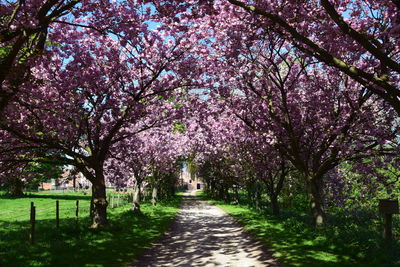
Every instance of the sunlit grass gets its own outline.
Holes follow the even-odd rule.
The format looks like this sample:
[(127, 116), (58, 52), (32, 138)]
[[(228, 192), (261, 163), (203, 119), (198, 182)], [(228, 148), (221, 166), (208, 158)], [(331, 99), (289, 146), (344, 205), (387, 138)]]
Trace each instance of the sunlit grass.
[(374, 227), (368, 225), (367, 221), (362, 223), (354, 221), (332, 220), (326, 227), (320, 228), (315, 228), (310, 225), (307, 215), (296, 213), (284, 213), (277, 217), (267, 212), (258, 212), (245, 205), (232, 205), (221, 201), (211, 200), (200, 190), (199, 195), (207, 199), (217, 205), (230, 215), (237, 221), (253, 236), (261, 241), (274, 252), (274, 256), (285, 266), (299, 266), (303, 267), (314, 266), (388, 266), (400, 266), (400, 248), (398, 240), (395, 244), (394, 248), (390, 251), (383, 249), (381, 235)]
[(28, 195), (28, 196), (20, 198), (7, 197), (6, 195), (0, 196), (0, 219), (1, 222), (7, 221), (11, 222), (16, 221), (24, 221), (29, 220), (31, 202), (33, 202), (36, 208), (36, 220), (55, 219), (56, 209), (56, 201), (59, 200), (59, 205), (60, 219), (75, 217), (76, 201), (79, 200), (79, 211), (82, 216), (86, 216), (89, 214), (90, 200), (90, 195), (85, 195), (82, 193), (56, 193), (42, 192)]
[[(89, 229), (90, 221), (87, 213), (82, 213), (77, 224), (74, 213), (69, 217), (62, 217), (60, 221), (60, 229), (55, 228), (55, 211), (50, 211), (38, 219), (36, 226), (36, 241), (34, 245), (28, 244), (29, 222), (29, 212), (27, 218), (16, 221), (10, 216), (0, 217), (0, 266), (108, 266), (122, 266), (133, 261), (146, 248), (168, 229), (177, 214), (180, 201), (180, 196), (170, 201), (162, 202), (154, 207), (147, 203), (142, 204), (142, 215), (134, 215), (131, 211), (130, 203), (118, 208), (108, 210), (109, 226), (100, 230)], [(31, 198), (11, 199), (2, 196), (0, 204), (3, 210), (12, 210), (27, 205), (29, 210)], [(65, 195), (66, 199), (60, 199), (60, 208), (63, 200), (65, 207), (69, 205), (74, 209), (77, 198), (84, 204), (89, 205), (90, 197), (73, 193)], [(48, 205), (55, 210), (55, 198), (45, 198), (34, 198), (35, 206), (39, 209), (41, 205)]]

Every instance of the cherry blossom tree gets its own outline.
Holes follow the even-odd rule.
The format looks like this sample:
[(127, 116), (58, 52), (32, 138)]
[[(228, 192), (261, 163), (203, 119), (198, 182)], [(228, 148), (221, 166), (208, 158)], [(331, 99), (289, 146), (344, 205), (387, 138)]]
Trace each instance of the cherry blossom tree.
[(287, 41), (273, 31), (258, 33), (258, 37), (251, 30), (255, 25), (245, 25), (234, 19), (232, 24), (238, 26), (232, 38), (221, 37), (216, 41), (217, 69), (224, 69), (224, 74), (218, 73), (220, 96), (226, 98), (232, 109), (236, 109), (236, 116), (242, 119), (253, 130), (269, 136), (275, 141), (280, 155), (287, 160), (301, 173), (310, 194), (311, 202), (311, 211), (316, 225), (324, 223), (322, 189), (325, 174), (344, 160), (350, 160), (360, 157), (368, 157), (374, 155), (378, 148), (384, 149), (384, 144), (393, 140), (394, 134), (391, 128), (394, 120), (394, 110), (384, 103), (356, 81), (343, 74), (338, 74), (335, 69), (319, 64), (297, 52)]
[[(186, 138), (181, 133), (173, 132), (173, 122), (177, 117), (170, 116), (167, 120), (161, 122), (155, 127), (124, 140), (123, 144), (111, 151), (112, 157), (106, 164), (107, 179), (115, 184), (133, 185), (134, 189), (134, 196), (132, 206), (133, 212), (140, 213), (141, 193), (142, 189), (146, 186), (152, 187), (152, 201), (154, 205), (156, 204), (159, 190), (164, 191), (169, 189), (162, 188), (163, 179), (168, 180), (172, 174), (176, 172), (179, 166), (178, 159), (186, 154)], [(171, 183), (177, 181), (170, 181), (166, 184), (167, 188), (175, 185)]]
[[(93, 220), (92, 228), (100, 227), (107, 224), (104, 170), (104, 162), (111, 157), (110, 151), (124, 140), (155, 125), (173, 112), (172, 105), (167, 100), (180, 95), (187, 87), (192, 86), (190, 77), (197, 74), (198, 70), (187, 66), (195, 67), (195, 59), (188, 54), (191, 44), (182, 40), (184, 33), (171, 31), (166, 25), (159, 29), (151, 29), (149, 22), (153, 15), (150, 10), (146, 9), (138, 1), (123, 10), (130, 22), (113, 35), (102, 35), (89, 27), (76, 31), (75, 26), (63, 24), (63, 34), (57, 33), (48, 35), (52, 41), (60, 44), (38, 62), (32, 72), (35, 77), (34, 82), (23, 84), (28, 89), (20, 91), (17, 100), (7, 106), (1, 127), (19, 141), (19, 149), (25, 148), (36, 153), (35, 161), (40, 161), (44, 153), (52, 153), (52, 162), (73, 165), (92, 182)], [(25, 161), (31, 159), (24, 157), (18, 161)]]
[(55, 40), (49, 40), (49, 35), (59, 35), (65, 34), (65, 25), (71, 25), (77, 32), (81, 26), (105, 34), (117, 31), (117, 28), (128, 22), (133, 18), (123, 15), (128, 9), (123, 10), (124, 3), (118, 4), (111, 1), (93, 1), (69, 0), (63, 1), (45, 0), (30, 0), (26, 1), (18, 0), (13, 1), (5, 1), (0, 4), (0, 41), (1, 45), (0, 50), (0, 114), (8, 103), (13, 100), (21, 89), (21, 85), (27, 81), (35, 78), (31, 74), (31, 70), (35, 65), (36, 60), (46, 53), (49, 48), (54, 45)]
[(396, 139), (399, 129), (396, 116), (400, 115), (399, 1), (247, 1), (243, 0), (187, 1), (31, 1), (0, 3), (1, 28), (0, 71), (0, 168), (4, 174), (15, 164), (22, 167), (32, 161), (73, 166), (93, 183), (92, 216), (94, 229), (107, 224), (105, 179), (119, 185), (131, 184), (135, 186), (134, 211), (140, 211), (140, 191), (146, 183), (152, 186), (154, 204), (161, 185), (167, 186), (173, 179), (178, 158), (189, 157), (196, 160), (211, 189), (227, 199), (229, 189), (248, 184), (261, 185), (268, 195), (275, 214), (279, 213), (278, 196), (283, 189), (289, 172), (295, 168), (309, 193), (314, 224), (319, 225), (324, 223), (324, 191), (341, 164), (351, 162), (365, 163), (365, 158), (380, 157), (391, 158), (399, 149)]
[(256, 208), (260, 208), (261, 193), (266, 192), (269, 197), (273, 213), (278, 215), (279, 211), (278, 198), (290, 169), (287, 160), (279, 154), (279, 149), (275, 146), (276, 140), (270, 136), (249, 127), (239, 118), (235, 114), (237, 107), (227, 106), (223, 100), (207, 99), (208, 107), (203, 109), (200, 117), (191, 117), (191, 125), (188, 129), (192, 146), (197, 148), (197, 158), (200, 175), (207, 183), (207, 190), (215, 197), (230, 200), (228, 191), (233, 188), (235, 201), (238, 202), (237, 191), (238, 187), (245, 188), (253, 197)]
[(296, 1), (292, 2), (272, 1), (248, 1), (226, 0), (230, 3), (249, 12), (252, 21), (258, 23), (262, 29), (273, 30), (282, 37), (290, 40), (291, 44), (299, 50), (325, 64), (334, 67), (338, 73), (344, 73), (374, 94), (387, 102), (400, 114), (400, 92), (399, 88), (400, 66), (399, 48), (400, 32), (400, 3), (396, 1), (331, 1), (327, 0), (315, 1)]

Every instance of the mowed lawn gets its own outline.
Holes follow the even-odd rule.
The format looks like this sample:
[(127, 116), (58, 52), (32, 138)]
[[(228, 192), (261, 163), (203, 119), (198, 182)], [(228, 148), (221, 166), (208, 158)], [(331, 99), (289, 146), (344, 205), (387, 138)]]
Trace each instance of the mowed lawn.
[[(89, 212), (90, 196), (82, 193), (36, 193), (30, 196), (21, 198), (11, 198), (0, 194), (0, 266), (121, 266), (131, 262), (146, 248), (168, 229), (176, 216), (179, 209), (180, 199), (179, 195), (170, 201), (161, 202), (155, 207), (143, 202), (141, 215), (132, 215), (130, 203), (114, 209), (108, 209), (109, 226), (101, 230), (89, 229), (90, 223)], [(35, 244), (31, 245), (28, 240), (30, 228), (29, 218), (31, 201), (36, 207), (36, 219)], [(56, 229), (56, 200), (59, 200), (60, 218), (60, 228)], [(79, 216), (77, 221), (75, 215), (76, 203), (79, 199)]]
[(26, 196), (27, 197), (17, 198), (9, 197), (5, 195), (0, 195), (0, 221), (2, 222), (29, 221), (30, 217), (30, 210), (31, 202), (33, 202), (36, 208), (36, 219), (39, 220), (54, 219), (55, 224), (56, 212), (56, 201), (59, 200), (59, 213), (60, 219), (75, 217), (76, 201), (79, 201), (79, 212), (78, 217), (86, 217), (89, 211), (91, 195), (85, 195), (81, 192), (77, 193), (63, 193), (41, 192), (39, 193), (32, 193)]

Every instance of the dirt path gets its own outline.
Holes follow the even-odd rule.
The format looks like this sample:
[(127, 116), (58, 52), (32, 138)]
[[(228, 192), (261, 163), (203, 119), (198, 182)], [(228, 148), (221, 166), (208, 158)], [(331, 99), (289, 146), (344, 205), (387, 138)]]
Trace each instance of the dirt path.
[(237, 223), (234, 222), (225, 212), (213, 205), (196, 197), (193, 193), (184, 195), (181, 210), (171, 230), (162, 240), (146, 251), (144, 255), (131, 265), (139, 267), (150, 266), (233, 266), (249, 267), (274, 266), (279, 266), (269, 251), (268, 251), (259, 243), (250, 238)]

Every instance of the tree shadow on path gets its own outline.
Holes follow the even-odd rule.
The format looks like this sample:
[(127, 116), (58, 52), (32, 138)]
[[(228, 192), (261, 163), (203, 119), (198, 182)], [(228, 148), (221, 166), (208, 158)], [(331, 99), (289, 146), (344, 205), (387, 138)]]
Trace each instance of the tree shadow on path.
[(280, 266), (273, 257), (271, 252), (266, 249), (262, 244), (251, 239), (237, 223), (232, 220), (229, 216), (220, 209), (213, 205), (194, 196), (184, 196), (182, 204), (181, 211), (171, 229), (162, 240), (149, 249), (135, 262), (130, 266), (243, 266)]

